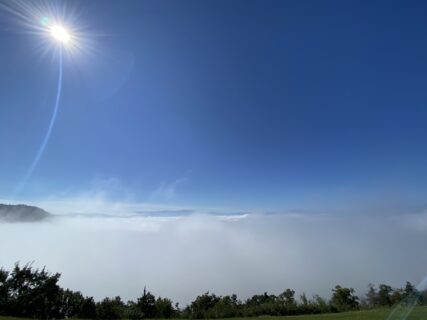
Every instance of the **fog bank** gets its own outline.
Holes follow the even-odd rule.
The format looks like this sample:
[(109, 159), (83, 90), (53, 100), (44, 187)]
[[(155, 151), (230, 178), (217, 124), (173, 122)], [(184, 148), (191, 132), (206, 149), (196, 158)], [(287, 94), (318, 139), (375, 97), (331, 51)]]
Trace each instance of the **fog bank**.
[(50, 271), (62, 273), (61, 285), (101, 299), (106, 296), (121, 295), (125, 300), (138, 298), (145, 286), (156, 295), (166, 296), (184, 304), (206, 291), (222, 294), (236, 293), (241, 298), (266, 291), (278, 293), (289, 287), (294, 289), (299, 293), (318, 294), (329, 297), (331, 288), (336, 284), (354, 287), (360, 294), (364, 293), (369, 282), (403, 286), (405, 279), (417, 283), (427, 275), (427, 215), (355, 216), (292, 214), (257, 214), (223, 215), (192, 214), (180, 216), (119, 215), (116, 211), (114, 215), (62, 215), (50, 221), (35, 223), (0, 224), (0, 265), (8, 269), (17, 261), (25, 262), (34, 261), (35, 266), (46, 266)]

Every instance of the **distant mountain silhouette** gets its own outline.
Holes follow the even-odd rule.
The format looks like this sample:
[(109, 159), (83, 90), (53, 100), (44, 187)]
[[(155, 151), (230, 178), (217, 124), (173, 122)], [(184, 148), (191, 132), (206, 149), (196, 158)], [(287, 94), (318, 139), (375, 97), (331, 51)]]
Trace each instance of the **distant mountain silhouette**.
[(35, 222), (43, 220), (50, 217), (51, 214), (40, 208), (34, 206), (22, 205), (24, 204), (16, 205), (10, 205), (0, 204), (0, 222)]

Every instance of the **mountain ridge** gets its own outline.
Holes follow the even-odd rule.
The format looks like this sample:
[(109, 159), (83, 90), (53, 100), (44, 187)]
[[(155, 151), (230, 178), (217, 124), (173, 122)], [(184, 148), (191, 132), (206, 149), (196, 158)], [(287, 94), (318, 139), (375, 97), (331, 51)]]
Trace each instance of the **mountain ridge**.
[(44, 220), (51, 217), (51, 214), (44, 210), (40, 208), (35, 206), (31, 206), (23, 204), (12, 205), (8, 204), (0, 204), (0, 222), (36, 222)]

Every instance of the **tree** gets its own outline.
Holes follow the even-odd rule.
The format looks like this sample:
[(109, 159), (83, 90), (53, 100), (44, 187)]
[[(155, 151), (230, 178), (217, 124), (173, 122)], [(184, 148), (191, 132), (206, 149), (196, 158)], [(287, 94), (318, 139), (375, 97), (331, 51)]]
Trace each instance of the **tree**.
[(144, 288), (143, 294), (137, 301), (137, 305), (141, 312), (142, 312), (143, 318), (154, 318), (156, 314), (155, 300), (155, 296), (148, 291), (147, 293), (145, 286)]
[(125, 319), (138, 320), (143, 319), (143, 314), (142, 312), (136, 303), (132, 301), (128, 301), (128, 302), (125, 309), (124, 317)]
[(295, 296), (295, 291), (290, 289), (286, 289), (284, 292), (279, 295), (279, 299), (286, 305), (296, 305)]
[(323, 298), (318, 295), (314, 295), (312, 304), (313, 306), (314, 312), (312, 313), (325, 313), (330, 311), (330, 310), (327, 303)]
[(80, 309), (80, 313), (77, 316), (77, 318), (84, 319), (96, 319), (97, 315), (96, 310), (96, 304), (93, 298), (94, 297), (86, 297), (83, 301)]
[(156, 318), (162, 318), (160, 319), (170, 318), (175, 314), (175, 310), (173, 307), (171, 299), (158, 297), (155, 301), (155, 312)]
[(370, 283), (368, 286), (368, 291), (366, 294), (366, 298), (367, 304), (369, 308), (374, 308), (379, 305), (378, 293), (374, 285)]
[(393, 291), (392, 287), (384, 284), (380, 284), (379, 286), (378, 293), (378, 302), (380, 306), (391, 306), (393, 303), (392, 297), (391, 296)]
[(191, 317), (197, 319), (205, 319), (211, 317), (216, 317), (212, 309), (219, 301), (221, 299), (214, 294), (209, 294), (209, 291), (204, 294), (199, 296), (191, 303), (190, 307), (191, 313)]
[(7, 270), (0, 269), (0, 315), (7, 315), (9, 299), (9, 290), (7, 282), (7, 278), (9, 277), (9, 272), (5, 271)]
[(64, 290), (61, 290), (61, 304), (60, 311), (61, 317), (69, 318), (94, 319), (96, 318), (96, 305), (92, 297), (85, 297), (79, 292), (74, 292), (68, 289)]
[(305, 293), (304, 293), (300, 295), (300, 302), (297, 306), (296, 312), (299, 314), (315, 314), (327, 312), (329, 311), (329, 308), (327, 302), (321, 297), (317, 295), (314, 295), (312, 299), (308, 299)]
[(403, 298), (405, 298), (418, 294), (418, 292), (414, 285), (411, 282), (407, 281), (405, 287), (403, 291)]
[(358, 303), (359, 298), (354, 294), (354, 289), (352, 288), (345, 288), (338, 285), (332, 290), (333, 294), (331, 300), (331, 306), (334, 310), (339, 311), (344, 311), (357, 309), (359, 305), (359, 301)]
[(404, 291), (401, 289), (392, 289), (392, 291), (390, 295), (390, 304), (393, 305), (398, 303), (402, 301), (404, 295)]
[(66, 290), (61, 290), (61, 307), (60, 311), (61, 317), (70, 318), (75, 317), (80, 313), (80, 309), (84, 299), (83, 295), (79, 292), (74, 292), (68, 289)]
[(42, 319), (53, 318), (57, 318), (60, 314), (60, 288), (57, 283), (60, 277), (60, 273), (51, 274), (44, 269), (33, 269), (31, 265), (27, 264), (22, 268), (16, 263), (14, 268), (7, 279), (6, 284), (9, 294), (8, 302), (10, 310), (9, 311), (10, 315), (21, 317), (30, 317)]
[(297, 306), (295, 298), (295, 291), (290, 289), (286, 289), (284, 292), (279, 295), (279, 301), (280, 301), (284, 304), (285, 310), (286, 315), (290, 315), (298, 313), (297, 312)]
[(234, 293), (232, 296), (228, 296), (220, 297), (218, 302), (214, 305), (212, 313), (216, 316), (214, 317), (223, 318), (227, 318), (234, 317), (239, 315), (239, 309), (240, 301), (238, 301), (237, 297)]
[(420, 292), (419, 293), (419, 303), (422, 305), (426, 306), (427, 304), (427, 290), (425, 290)]
[(2, 269), (0, 269), (0, 315), (7, 315), (8, 311), (9, 299), (9, 290), (7, 281), (9, 274), (8, 272)]
[(100, 319), (111, 320), (124, 318), (123, 317), (125, 309), (125, 305), (124, 304), (119, 296), (117, 296), (113, 299), (109, 298), (106, 298), (100, 302), (96, 304), (97, 318)]

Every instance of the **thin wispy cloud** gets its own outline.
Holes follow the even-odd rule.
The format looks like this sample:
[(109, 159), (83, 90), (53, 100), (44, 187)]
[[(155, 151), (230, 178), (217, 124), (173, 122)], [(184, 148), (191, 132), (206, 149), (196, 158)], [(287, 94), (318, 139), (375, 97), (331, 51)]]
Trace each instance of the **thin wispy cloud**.
[(189, 174), (187, 174), (173, 181), (165, 183), (165, 182), (161, 183), (159, 187), (153, 192), (152, 197), (154, 199), (167, 200), (171, 200), (176, 197), (179, 188), (188, 183), (189, 179)]

